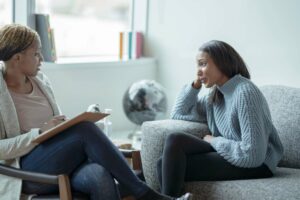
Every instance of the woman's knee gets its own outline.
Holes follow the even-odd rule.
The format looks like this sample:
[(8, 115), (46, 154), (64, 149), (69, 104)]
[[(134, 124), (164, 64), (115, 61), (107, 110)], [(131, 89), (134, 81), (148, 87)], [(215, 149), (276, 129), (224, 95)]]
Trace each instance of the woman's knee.
[(75, 191), (82, 192), (88, 194), (90, 197), (90, 199), (113, 199), (111, 200), (119, 199), (119, 194), (115, 184), (114, 179), (112, 176), (105, 168), (98, 164), (94, 163), (87, 163), (85, 164), (84, 164), (80, 167), (73, 173), (71, 181), (72, 187)]
[(73, 127), (75, 127), (79, 129), (87, 130), (92, 129), (98, 128), (97, 127), (95, 124), (95, 123), (88, 121), (83, 121), (81, 122), (80, 122)]
[(91, 164), (91, 169), (89, 170), (95, 173), (94, 179), (97, 180), (102, 180), (101, 183), (102, 185), (105, 182), (113, 181), (113, 178), (111, 174), (102, 166), (98, 164), (94, 163), (95, 164)]
[(84, 136), (91, 134), (96, 134), (101, 133), (101, 135), (104, 135), (101, 129), (97, 126), (96, 125), (95, 123), (88, 121), (85, 121), (81, 122), (75, 125), (73, 128), (77, 130), (77, 132), (82, 133), (80, 134), (84, 133)]
[(97, 189), (97, 190), (103, 187), (113, 187), (114, 181), (114, 180), (112, 176), (105, 168), (100, 165), (96, 163), (91, 163), (83, 166), (74, 173), (72, 177), (72, 181), (75, 187), (77, 186), (82, 187), (83, 185), (88, 187), (90, 191), (94, 189), (93, 188)]
[(168, 135), (166, 139), (165, 146), (168, 148), (179, 148), (183, 143), (185, 135), (184, 133), (172, 133)]
[(162, 169), (162, 157), (160, 157), (157, 162), (156, 165), (158, 171)]

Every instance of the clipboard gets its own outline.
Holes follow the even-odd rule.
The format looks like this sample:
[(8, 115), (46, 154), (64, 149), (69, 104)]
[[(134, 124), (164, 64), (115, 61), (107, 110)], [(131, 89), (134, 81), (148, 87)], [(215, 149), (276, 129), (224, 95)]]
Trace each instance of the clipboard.
[(99, 120), (104, 118), (110, 114), (105, 113), (95, 112), (84, 112), (71, 119), (67, 120), (52, 128), (42, 133), (33, 140), (32, 139), (32, 143), (41, 143), (49, 139), (58, 134), (64, 130), (69, 128), (81, 122), (86, 121), (95, 122)]

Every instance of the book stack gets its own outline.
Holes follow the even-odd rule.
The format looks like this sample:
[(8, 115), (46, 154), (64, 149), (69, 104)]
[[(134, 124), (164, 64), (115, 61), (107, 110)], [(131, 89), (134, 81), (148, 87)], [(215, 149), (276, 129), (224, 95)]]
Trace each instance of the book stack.
[(49, 15), (47, 14), (35, 14), (36, 24), (36, 30), (40, 36), (42, 48), (42, 52), (44, 59), (44, 61), (49, 62), (54, 62), (57, 60), (55, 44), (54, 35), (54, 31), (50, 26), (50, 22)]
[(120, 60), (133, 59), (137, 59), (141, 57), (142, 57), (143, 40), (143, 36), (141, 32), (120, 32), (119, 35), (119, 58)]

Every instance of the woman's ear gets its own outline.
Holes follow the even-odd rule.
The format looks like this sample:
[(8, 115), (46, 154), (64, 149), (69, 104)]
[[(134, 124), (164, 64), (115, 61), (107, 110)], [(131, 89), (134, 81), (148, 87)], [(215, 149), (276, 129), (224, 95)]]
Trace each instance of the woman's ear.
[(22, 56), (21, 53), (17, 53), (13, 55), (11, 59), (13, 61), (18, 63), (19, 62), (20, 62)]

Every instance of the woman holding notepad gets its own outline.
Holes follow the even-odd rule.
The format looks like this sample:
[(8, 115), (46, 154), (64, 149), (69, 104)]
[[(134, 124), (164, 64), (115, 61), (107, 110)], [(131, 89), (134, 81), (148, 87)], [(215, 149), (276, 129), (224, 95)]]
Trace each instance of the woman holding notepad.
[[(119, 151), (94, 123), (88, 122), (82, 122), (75, 125), (41, 144), (31, 142), (41, 133), (61, 123), (64, 119), (55, 100), (50, 82), (44, 74), (40, 72), (42, 58), (40, 38), (36, 32), (25, 26), (13, 24), (4, 26), (0, 30), (0, 60), (5, 63), (0, 69), (0, 163), (30, 171), (51, 174), (69, 174), (71, 179), (72, 190), (88, 194), (92, 200), (107, 199), (111, 200), (120, 199), (113, 178), (126, 187), (136, 199), (149, 200), (167, 200), (172, 198), (158, 193), (149, 188), (146, 184), (136, 177)], [(21, 192), (27, 194), (50, 194), (58, 191), (58, 186), (34, 183), (0, 175), (0, 199), (20, 199)], [(190, 193), (178, 199), (191, 199)]]

